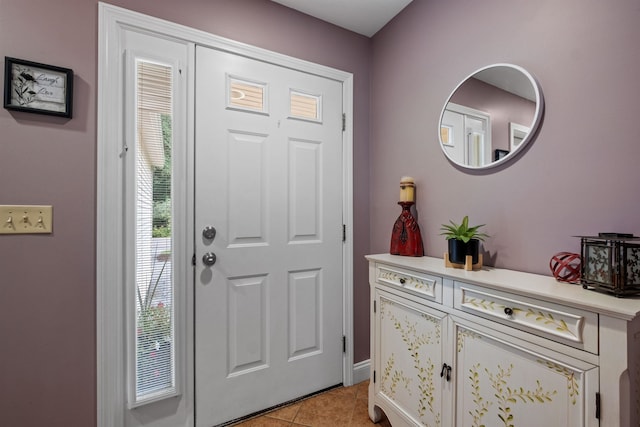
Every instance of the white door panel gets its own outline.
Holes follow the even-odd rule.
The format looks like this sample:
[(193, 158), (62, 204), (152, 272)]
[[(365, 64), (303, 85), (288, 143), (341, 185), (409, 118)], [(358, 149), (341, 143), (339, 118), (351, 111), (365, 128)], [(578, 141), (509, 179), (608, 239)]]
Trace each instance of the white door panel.
[[(342, 382), (342, 129), (342, 86), (339, 82), (199, 46), (196, 51), (196, 234), (208, 226), (215, 227), (218, 235), (212, 240), (196, 235), (196, 425), (209, 427)], [(289, 101), (292, 90), (317, 97), (319, 105), (317, 120), (304, 120), (291, 117)], [(205, 266), (200, 258), (209, 251), (217, 256), (214, 266)]]
[(445, 138), (441, 138), (442, 144), (448, 156), (456, 162), (476, 167), (492, 162), (491, 154), (492, 150), (491, 139), (491, 118), (489, 114), (472, 108), (452, 103), (448, 103), (442, 115), (441, 132), (444, 132)]

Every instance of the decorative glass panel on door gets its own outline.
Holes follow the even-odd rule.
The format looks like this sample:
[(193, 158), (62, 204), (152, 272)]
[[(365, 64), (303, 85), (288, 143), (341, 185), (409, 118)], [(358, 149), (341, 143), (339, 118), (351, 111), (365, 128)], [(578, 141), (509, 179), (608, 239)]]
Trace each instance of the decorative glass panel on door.
[(321, 96), (306, 94), (298, 91), (290, 90), (290, 114), (292, 118), (302, 119), (316, 121), (321, 121)]
[(260, 83), (229, 76), (227, 76), (228, 96), (227, 105), (232, 108), (265, 113), (267, 112), (267, 87), (266, 83)]

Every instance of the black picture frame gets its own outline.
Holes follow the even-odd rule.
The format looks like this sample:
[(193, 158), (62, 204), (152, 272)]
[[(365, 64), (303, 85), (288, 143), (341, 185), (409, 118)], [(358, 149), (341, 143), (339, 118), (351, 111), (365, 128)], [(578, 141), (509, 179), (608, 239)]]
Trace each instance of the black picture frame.
[(72, 117), (73, 84), (73, 73), (72, 69), (49, 65), (5, 56), (4, 93), (4, 109), (70, 118)]
[(497, 161), (503, 158), (508, 155), (510, 151), (501, 149), (495, 149), (494, 156), (494, 161)]

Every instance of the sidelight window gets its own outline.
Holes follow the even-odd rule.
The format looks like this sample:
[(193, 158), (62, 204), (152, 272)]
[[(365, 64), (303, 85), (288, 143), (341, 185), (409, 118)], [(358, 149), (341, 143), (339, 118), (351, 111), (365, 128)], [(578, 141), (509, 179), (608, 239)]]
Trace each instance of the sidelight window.
[(173, 266), (172, 163), (172, 67), (148, 61), (137, 59), (135, 67), (136, 101), (135, 199), (135, 287), (134, 304), (130, 305), (135, 322), (128, 323), (134, 328), (135, 344), (133, 371), (134, 406), (176, 391), (175, 378), (174, 299)]

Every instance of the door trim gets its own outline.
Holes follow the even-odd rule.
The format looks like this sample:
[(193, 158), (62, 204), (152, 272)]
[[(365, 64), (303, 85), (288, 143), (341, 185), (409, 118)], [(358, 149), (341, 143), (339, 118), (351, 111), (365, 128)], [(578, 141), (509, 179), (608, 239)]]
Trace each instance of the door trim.
[[(119, 157), (122, 149), (123, 121), (121, 110), (123, 99), (122, 56), (122, 32), (126, 29), (183, 41), (189, 44), (188, 84), (187, 129), (188, 176), (189, 234), (194, 235), (193, 215), (194, 95), (194, 51), (197, 44), (245, 56), (339, 81), (343, 87), (343, 111), (346, 117), (343, 139), (343, 221), (346, 227), (346, 240), (343, 247), (343, 332), (346, 338), (346, 351), (343, 357), (343, 383), (350, 386), (353, 382), (353, 142), (353, 74), (216, 36), (205, 32), (100, 2), (99, 7), (97, 151), (96, 307), (97, 427), (120, 427), (125, 423), (125, 348), (123, 288), (112, 284), (121, 283), (124, 268), (121, 258), (124, 231), (123, 200), (124, 171)], [(194, 426), (194, 393), (193, 286), (188, 286), (185, 311), (187, 320), (185, 334), (187, 339), (186, 378), (183, 397), (187, 400), (183, 426)]]

